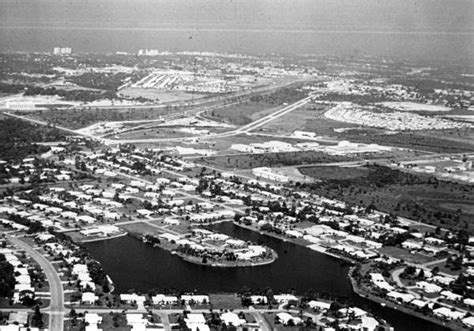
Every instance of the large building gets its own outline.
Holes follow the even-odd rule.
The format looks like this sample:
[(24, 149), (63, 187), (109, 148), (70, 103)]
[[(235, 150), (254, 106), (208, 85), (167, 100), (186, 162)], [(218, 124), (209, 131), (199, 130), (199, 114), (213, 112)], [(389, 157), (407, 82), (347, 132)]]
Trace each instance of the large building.
[(286, 176), (278, 172), (277, 171), (267, 167), (258, 167), (260, 168), (256, 168), (252, 169), (253, 174), (258, 178), (263, 178), (284, 183), (288, 182), (289, 178)]
[(58, 47), (54, 47), (53, 50), (53, 54), (56, 55), (68, 55), (72, 54), (72, 49), (69, 47), (63, 47), (65, 48)]

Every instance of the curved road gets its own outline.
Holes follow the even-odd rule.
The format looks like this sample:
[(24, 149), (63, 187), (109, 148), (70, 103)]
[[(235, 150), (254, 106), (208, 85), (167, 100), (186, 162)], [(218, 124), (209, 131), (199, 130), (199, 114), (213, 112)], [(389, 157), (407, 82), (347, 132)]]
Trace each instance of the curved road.
[(50, 288), (51, 296), (50, 306), (46, 309), (49, 316), (49, 325), (48, 329), (54, 331), (63, 331), (64, 327), (64, 316), (65, 312), (63, 287), (60, 279), (56, 271), (50, 262), (41, 254), (35, 250), (31, 246), (17, 238), (9, 235), (6, 235), (9, 241), (19, 248), (23, 250), (41, 266), (48, 280)]

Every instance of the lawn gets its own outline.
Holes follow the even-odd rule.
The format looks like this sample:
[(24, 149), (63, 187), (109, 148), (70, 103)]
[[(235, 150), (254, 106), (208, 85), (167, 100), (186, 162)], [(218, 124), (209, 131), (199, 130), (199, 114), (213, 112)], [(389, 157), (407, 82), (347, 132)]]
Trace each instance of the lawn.
[(307, 167), (303, 166), (298, 168), (301, 173), (308, 176), (318, 179), (351, 179), (366, 176), (369, 174), (369, 169), (362, 167), (342, 167), (334, 166), (336, 167), (317, 166), (313, 166)]
[(422, 264), (436, 260), (436, 258), (431, 257), (418, 253), (411, 253), (404, 249), (398, 247), (388, 246), (383, 246), (379, 251), (380, 254), (388, 255), (394, 258), (402, 259), (407, 262), (418, 264)]
[(209, 297), (213, 307), (216, 307), (220, 309), (240, 309), (242, 308), (241, 299), (235, 295), (233, 294), (210, 294)]

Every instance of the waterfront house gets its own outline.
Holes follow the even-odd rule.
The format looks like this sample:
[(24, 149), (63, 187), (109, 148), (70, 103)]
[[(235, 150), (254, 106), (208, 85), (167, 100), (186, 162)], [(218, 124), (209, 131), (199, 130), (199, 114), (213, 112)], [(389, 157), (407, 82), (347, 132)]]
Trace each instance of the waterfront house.
[(321, 301), (312, 300), (308, 302), (308, 306), (313, 309), (315, 310), (322, 311), (328, 311), (331, 305), (330, 303)]
[(274, 298), (277, 303), (282, 304), (286, 304), (290, 302), (291, 301), (298, 301), (298, 298), (295, 296), (291, 294), (282, 294), (278, 295), (274, 295)]
[(186, 304), (194, 303), (197, 304), (206, 304), (210, 303), (209, 296), (205, 295), (183, 295), (179, 298)]
[(251, 295), (250, 298), (253, 304), (261, 305), (263, 304), (267, 304), (268, 302), (268, 300), (266, 296), (256, 295)]
[(427, 305), (428, 303), (429, 302), (418, 299), (415, 299), (410, 302), (410, 305), (416, 308), (420, 309)]
[(141, 296), (134, 293), (132, 294), (120, 294), (120, 301), (130, 304), (134, 303), (138, 304), (142, 304), (146, 301), (146, 297), (145, 296)]
[(395, 301), (400, 302), (408, 303), (415, 299), (415, 298), (412, 294), (402, 293), (396, 291), (392, 291), (388, 293), (387, 292), (387, 297)]
[(441, 307), (434, 310), (433, 311), (434, 315), (443, 319), (451, 320), (455, 320), (460, 319), (465, 316), (465, 313), (463, 313), (459, 311), (445, 307)]

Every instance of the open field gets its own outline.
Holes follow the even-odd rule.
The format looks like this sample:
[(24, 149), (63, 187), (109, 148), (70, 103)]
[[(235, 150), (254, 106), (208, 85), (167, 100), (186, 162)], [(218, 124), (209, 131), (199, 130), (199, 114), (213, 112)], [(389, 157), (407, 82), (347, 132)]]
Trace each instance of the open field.
[[(314, 132), (318, 135), (328, 135), (333, 134), (332, 128), (345, 127), (349, 126), (346, 124), (326, 119), (322, 115), (330, 107), (326, 105), (308, 104), (274, 120), (260, 128), (260, 131), (268, 133), (269, 132), (290, 133), (296, 130), (301, 130)], [(318, 122), (322, 125), (313, 125), (312, 122)]]
[(306, 92), (299, 90), (297, 85), (290, 87), (283, 87), (269, 94), (252, 96), (251, 98), (244, 102), (229, 106), (217, 111), (213, 110), (204, 114), (206, 117), (214, 120), (236, 125), (245, 125), (273, 112), (278, 109), (278, 107), (293, 103), (307, 96)]
[(325, 167), (311, 166), (309, 167), (299, 167), (300, 172), (308, 176), (312, 177), (316, 179), (331, 180), (338, 179), (343, 180), (352, 179), (369, 175), (369, 170), (364, 167)]
[(328, 169), (320, 171), (319, 167), (300, 167), (301, 172), (323, 181), (312, 184), (303, 184), (303, 187), (308, 187), (318, 194), (332, 198), (339, 199), (352, 204), (358, 204), (364, 206), (372, 205), (379, 210), (438, 226), (454, 229), (466, 228), (473, 232), (474, 224), (470, 221), (474, 215), (472, 208), (460, 209), (455, 207), (462, 206), (474, 206), (474, 186), (472, 185), (441, 181), (432, 176), (411, 174), (381, 166), (366, 166), (367, 172), (358, 168), (340, 168), (332, 171)]

